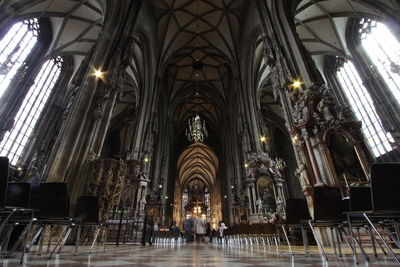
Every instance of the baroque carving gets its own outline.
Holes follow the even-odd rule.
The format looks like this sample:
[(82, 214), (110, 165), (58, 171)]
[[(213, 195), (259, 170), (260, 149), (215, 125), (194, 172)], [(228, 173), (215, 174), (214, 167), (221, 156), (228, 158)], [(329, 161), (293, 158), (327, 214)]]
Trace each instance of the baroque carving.
[(256, 178), (262, 174), (271, 174), (274, 178), (276, 183), (282, 183), (283, 179), (282, 178), (282, 172), (286, 166), (286, 163), (280, 158), (272, 159), (267, 153), (259, 151), (255, 153), (249, 153), (247, 158), (247, 162), (248, 166), (246, 176), (246, 182), (250, 183), (254, 182)]
[(337, 130), (341, 128), (346, 128), (349, 132), (353, 132), (356, 136), (359, 136), (360, 126), (353, 113), (348, 106), (343, 106), (339, 108), (332, 95), (329, 88), (324, 85), (313, 84), (306, 90), (301, 91), (297, 90), (291, 92), (290, 96), (292, 104), (294, 121), (297, 126), (304, 124), (309, 129), (315, 134), (322, 132), (328, 129), (332, 129)]
[(240, 207), (247, 207), (248, 203), (246, 202), (248, 202), (247, 195), (246, 191), (242, 190), (238, 193), (237, 199), (238, 197), (237, 202)]
[(101, 221), (107, 221), (109, 208), (118, 204), (119, 204), (120, 196), (122, 189), (124, 185), (124, 178), (126, 174), (127, 170), (127, 166), (124, 162), (111, 159), (101, 159), (92, 161), (90, 168), (89, 176), (88, 191), (89, 195), (95, 195), (99, 197), (100, 215)]
[(249, 153), (247, 158), (247, 162), (248, 166), (246, 175), (249, 182), (254, 182), (257, 176), (258, 176), (263, 173), (268, 173), (271, 160), (271, 159), (267, 153), (263, 152), (258, 152), (254, 153)]

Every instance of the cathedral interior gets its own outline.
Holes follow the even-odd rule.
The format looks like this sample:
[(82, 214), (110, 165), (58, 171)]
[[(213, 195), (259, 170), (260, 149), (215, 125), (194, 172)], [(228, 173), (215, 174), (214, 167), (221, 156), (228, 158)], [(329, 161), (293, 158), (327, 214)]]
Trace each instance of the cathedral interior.
[[(373, 261), (379, 265), (400, 263), (400, 197), (396, 192), (400, 184), (400, 2), (396, 0), (0, 0), (0, 241), (0, 263), (18, 266), (20, 251), (21, 261), (35, 263), (35, 250), (46, 246), (50, 260), (54, 252), (61, 257), (79, 243), (103, 243), (108, 256), (93, 255), (97, 267), (135, 264), (139, 266), (165, 266), (158, 262), (145, 262), (159, 253), (168, 254), (167, 262), (174, 263), (172, 256), (195, 253), (194, 261), (180, 263), (196, 266), (223, 266), (234, 257), (238, 266), (265, 266), (266, 261), (279, 261), (274, 247), (286, 249), (287, 259), (273, 266), (295, 265), (289, 257), (299, 257), (299, 264), (309, 264), (299, 247), (314, 247), (314, 259), (334, 259), (334, 266)], [(206, 221), (208, 242), (197, 232), (195, 244), (187, 244), (187, 221)], [(83, 206), (96, 213), (94, 221), (86, 225), (100, 227), (84, 231), (86, 217), (75, 218)], [(196, 251), (214, 259), (213, 246), (223, 250), (223, 259), (204, 263)], [(87, 257), (76, 260), (69, 254), (70, 265), (88, 266)], [(338, 262), (341, 245), (347, 249), (344, 262)], [(151, 248), (134, 246), (148, 243), (158, 244)], [(241, 252), (255, 257), (247, 262)], [(54, 210), (65, 211), (62, 216), (53, 214)], [(122, 250), (116, 249), (115, 244), (124, 246)]]

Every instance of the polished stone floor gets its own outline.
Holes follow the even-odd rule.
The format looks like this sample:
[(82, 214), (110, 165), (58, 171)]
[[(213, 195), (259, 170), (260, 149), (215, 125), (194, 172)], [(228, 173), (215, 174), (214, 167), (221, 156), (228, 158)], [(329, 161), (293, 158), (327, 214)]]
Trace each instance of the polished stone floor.
[[(324, 261), (318, 254), (318, 250), (314, 247), (310, 256), (306, 258), (302, 253), (302, 248), (298, 247), (295, 248), (295, 256), (293, 259), (284, 248), (278, 253), (274, 247), (269, 248), (265, 246), (244, 247), (230, 246), (214, 244), (180, 244), (176, 245), (167, 244), (163, 245), (156, 245), (143, 247), (138, 245), (126, 245), (118, 247), (109, 245), (104, 254), (101, 249), (89, 256), (87, 253), (82, 252), (75, 256), (71, 252), (73, 247), (68, 247), (59, 255), (54, 257), (49, 262), (47, 259), (48, 255), (39, 256), (32, 252), (25, 257), (23, 266), (149, 266), (169, 267), (200, 266), (214, 267), (275, 266), (329, 266), (333, 267), (340, 266), (354, 266), (353, 259), (350, 254), (344, 255), (342, 259), (336, 255), (332, 254), (328, 256), (329, 261)], [(370, 263), (360, 257), (360, 264), (357, 266), (399, 266), (392, 258), (381, 256), (376, 258), (371, 255)], [(16, 254), (14, 258), (2, 260), (3, 266), (20, 266), (19, 261)]]

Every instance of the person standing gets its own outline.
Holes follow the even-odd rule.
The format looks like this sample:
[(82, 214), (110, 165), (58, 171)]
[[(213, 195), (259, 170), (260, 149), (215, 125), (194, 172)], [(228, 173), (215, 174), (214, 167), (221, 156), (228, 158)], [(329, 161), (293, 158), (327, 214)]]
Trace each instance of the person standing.
[(226, 227), (224, 222), (222, 222), (221, 221), (220, 226), (218, 230), (218, 242), (221, 243), (222, 243), (222, 240), (224, 236), (224, 230), (228, 228)]
[(204, 236), (206, 233), (206, 221), (203, 219), (199, 217), (197, 219), (196, 217), (195, 225), (196, 241), (200, 242), (204, 242)]
[(178, 239), (180, 235), (180, 228), (177, 226), (175, 221), (173, 221), (171, 225), (170, 230), (174, 238), (175, 242), (178, 242)]
[[(208, 242), (212, 243), (212, 231), (211, 227), (210, 222), (206, 221), (206, 235), (208, 238)], [(207, 240), (206, 241), (207, 243)]]
[(186, 240), (188, 243), (193, 241), (194, 223), (194, 221), (192, 217), (190, 215), (184, 222), (184, 228)]

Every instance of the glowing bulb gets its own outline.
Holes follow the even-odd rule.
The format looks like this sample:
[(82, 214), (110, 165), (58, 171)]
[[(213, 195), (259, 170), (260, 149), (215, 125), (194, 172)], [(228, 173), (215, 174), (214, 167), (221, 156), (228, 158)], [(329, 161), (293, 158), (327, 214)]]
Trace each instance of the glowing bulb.
[(247, 168), (248, 166), (247, 162), (246, 164), (245, 162), (244, 167)]
[(224, 195), (225, 200), (227, 197), (227, 195)]
[(163, 187), (161, 183), (159, 186), (159, 188), (162, 188)]
[(148, 158), (144, 158), (144, 162), (148, 163), (147, 162), (150, 160)]
[(260, 139), (261, 143), (262, 141), (263, 143), (267, 141), (267, 138), (265, 136), (261, 136)]
[(294, 87), (297, 88), (301, 86), (301, 82), (299, 81), (295, 81), (293, 84)]
[(95, 70), (94, 75), (98, 78), (103, 78), (103, 72), (99, 70)]
[(168, 199), (168, 196), (165, 196), (165, 199)]
[(294, 80), (292, 84), (291, 85), (292, 88), (296, 89), (300, 89), (303, 83), (302, 84), (301, 80)]

